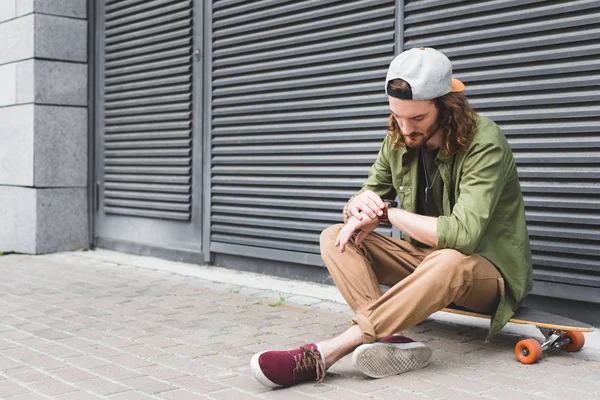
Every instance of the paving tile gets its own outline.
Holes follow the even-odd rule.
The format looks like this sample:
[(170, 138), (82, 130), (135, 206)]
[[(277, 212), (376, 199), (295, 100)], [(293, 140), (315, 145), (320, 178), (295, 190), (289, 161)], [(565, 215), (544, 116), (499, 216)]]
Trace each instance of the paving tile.
[(213, 355), (201, 357), (197, 358), (202, 362), (214, 366), (222, 368), (229, 368), (248, 364), (248, 360), (244, 360), (227, 357), (217, 354), (218, 355)]
[(26, 367), (27, 368), (16, 369), (12, 369), (7, 371), (3, 371), (4, 374), (13, 379), (19, 382), (24, 383), (32, 382), (44, 379), (48, 379), (50, 376), (44, 373), (34, 369)]
[(385, 400), (393, 399), (412, 400), (419, 400), (430, 399), (432, 398), (425, 395), (410, 392), (406, 392), (399, 389), (391, 388), (376, 392), (370, 394), (373, 398)]
[(426, 396), (429, 398), (449, 400), (475, 400), (473, 399), (481, 400), (484, 396), (476, 394), (458, 390), (451, 388), (440, 388), (427, 392)]
[(66, 359), (70, 357), (81, 356), (84, 354), (77, 350), (71, 349), (67, 347), (60, 345), (48, 345), (41, 349), (40, 348), (40, 352), (54, 357), (62, 359)]
[(482, 395), (496, 399), (505, 400), (527, 400), (531, 399), (533, 400), (537, 399), (540, 400), (544, 398), (530, 393), (526, 393), (505, 387), (496, 387), (489, 390), (481, 393)]
[(42, 355), (43, 356), (36, 357), (29, 360), (27, 362), (28, 365), (37, 368), (47, 371), (50, 371), (55, 369), (67, 367), (68, 364), (50, 356)]
[(260, 399), (260, 397), (247, 393), (234, 389), (228, 389), (222, 391), (210, 393), (208, 396), (209, 399), (222, 400), (229, 400), (250, 399)]
[(111, 362), (86, 354), (87, 355), (72, 357), (68, 359), (68, 363), (72, 364), (79, 367), (86, 369), (92, 369), (111, 364)]
[(31, 393), (32, 391), (24, 387), (9, 380), (5, 379), (0, 379), (0, 398), (7, 398), (13, 396)]
[(155, 394), (168, 391), (178, 389), (175, 387), (170, 385), (149, 377), (141, 377), (128, 380), (120, 382), (133, 390), (134, 389), (147, 394)]
[(190, 375), (187, 373), (173, 368), (157, 365), (152, 365), (154, 366), (143, 367), (136, 370), (140, 374), (149, 376), (160, 380), (167, 381), (172, 379)]
[(220, 390), (227, 389), (227, 386), (218, 383), (212, 382), (202, 378), (195, 377), (189, 376), (190, 377), (185, 377), (173, 379), (169, 383), (190, 391), (197, 393), (204, 394)]
[(133, 369), (149, 366), (155, 364), (155, 362), (138, 357), (128, 354), (120, 355), (108, 358), (110, 362), (121, 366)]
[(123, 350), (110, 347), (102, 345), (94, 345), (86, 348), (86, 353), (94, 356), (100, 358), (107, 358), (116, 356), (124, 354)]
[[(19, 369), (25, 366), (25, 363), (9, 359), (0, 355), (0, 371), (7, 371), (13, 369)], [(4, 353), (4, 349), (2, 352)]]
[(76, 391), (64, 395), (58, 396), (53, 399), (58, 400), (97, 400), (103, 398), (86, 392), (80, 391)]
[(176, 390), (169, 392), (161, 393), (157, 395), (159, 398), (167, 400), (198, 400), (202, 399), (204, 400), (208, 398), (200, 394), (191, 392), (187, 390)]
[(99, 375), (104, 378), (118, 382), (139, 377), (145, 375), (113, 364), (109, 364), (92, 370), (95, 374)]
[(454, 376), (446, 374), (431, 374), (423, 380), (439, 385), (472, 393), (478, 393), (493, 388), (493, 386), (489, 384), (466, 378), (461, 378)]
[(9, 400), (45, 400), (48, 398), (32, 392), (29, 392), (29, 393), (18, 395), (12, 397), (11, 396)]
[(136, 392), (124, 392), (111, 396), (110, 399), (113, 400), (148, 400), (155, 399), (155, 397), (151, 397), (148, 395), (142, 393)]
[(339, 388), (332, 389), (334, 390), (324, 392), (324, 393), (320, 394), (321, 397), (326, 399), (347, 400), (363, 400), (368, 399), (373, 397), (365, 394), (356, 393), (345, 389)]
[(55, 379), (50, 378), (28, 383), (27, 386), (32, 389), (41, 394), (51, 396), (57, 396), (63, 394), (69, 393), (78, 390), (72, 386)]
[[(234, 376), (227, 378), (218, 380), (219, 383), (225, 385), (229, 386), (233, 388), (239, 389), (245, 392), (255, 394), (259, 394), (269, 392), (271, 389), (261, 384), (257, 380), (242, 376)], [(214, 376), (210, 378), (214, 381)]]
[(65, 367), (67, 368), (56, 369), (49, 372), (50, 375), (59, 379), (70, 383), (74, 383), (97, 378), (97, 376), (91, 374), (81, 369), (74, 367)]
[(112, 382), (102, 378), (97, 378), (95, 379), (87, 380), (76, 383), (77, 387), (86, 391), (90, 391), (103, 396), (108, 396), (110, 395), (128, 391), (130, 389), (125, 386), (118, 384)]
[(294, 391), (293, 389), (285, 389), (283, 390), (272, 390), (261, 395), (262, 398), (270, 400), (313, 400), (317, 397), (310, 395)]

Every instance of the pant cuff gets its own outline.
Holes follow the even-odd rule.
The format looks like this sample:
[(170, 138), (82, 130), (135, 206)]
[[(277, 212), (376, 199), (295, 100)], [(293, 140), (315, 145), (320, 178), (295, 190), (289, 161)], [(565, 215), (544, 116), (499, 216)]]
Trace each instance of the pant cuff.
[(365, 315), (361, 314), (357, 314), (352, 318), (352, 322), (360, 327), (363, 333), (363, 343), (371, 343), (376, 341), (376, 334), (373, 326), (369, 319)]

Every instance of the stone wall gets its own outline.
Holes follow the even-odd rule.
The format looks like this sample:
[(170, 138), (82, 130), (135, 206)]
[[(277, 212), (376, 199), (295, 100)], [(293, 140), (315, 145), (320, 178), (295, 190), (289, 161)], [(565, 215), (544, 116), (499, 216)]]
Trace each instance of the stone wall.
[(87, 92), (88, 88), (87, 19), (86, 0), (0, 0), (0, 251), (36, 254), (88, 247), (88, 197), (87, 193), (88, 155), (88, 125)]

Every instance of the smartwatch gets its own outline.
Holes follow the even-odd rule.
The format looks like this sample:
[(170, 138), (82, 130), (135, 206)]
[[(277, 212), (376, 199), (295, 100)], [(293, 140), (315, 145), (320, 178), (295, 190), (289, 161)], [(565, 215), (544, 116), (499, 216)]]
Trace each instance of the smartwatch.
[(382, 208), (383, 213), (382, 215), (378, 217), (379, 221), (383, 223), (390, 224), (390, 222), (388, 216), (388, 209), (397, 207), (398, 205), (396, 201), (388, 200), (383, 200), (384, 204), (383, 210)]

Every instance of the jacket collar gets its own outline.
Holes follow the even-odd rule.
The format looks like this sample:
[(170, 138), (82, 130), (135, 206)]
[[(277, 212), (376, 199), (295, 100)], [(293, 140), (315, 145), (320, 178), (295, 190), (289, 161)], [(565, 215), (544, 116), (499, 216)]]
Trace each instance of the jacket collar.
[[(451, 164), (453, 160), (454, 154), (446, 155), (445, 156), (441, 150), (438, 154), (437, 159), (441, 162), (447, 164)], [(410, 152), (417, 149), (407, 149), (405, 145), (403, 145), (398, 148), (398, 150), (400, 153), (401, 158), (404, 159), (405, 155)]]

